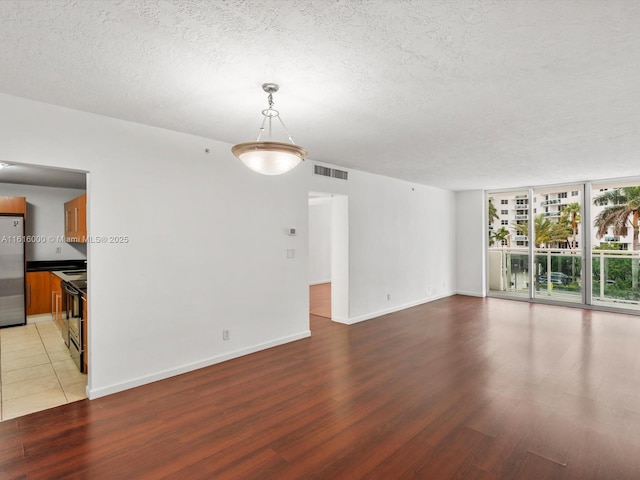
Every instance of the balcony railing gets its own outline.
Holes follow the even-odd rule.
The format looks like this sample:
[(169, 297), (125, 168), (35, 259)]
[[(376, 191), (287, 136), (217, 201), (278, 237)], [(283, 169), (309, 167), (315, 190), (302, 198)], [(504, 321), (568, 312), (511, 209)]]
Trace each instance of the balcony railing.
[[(534, 297), (539, 298), (549, 298), (572, 303), (583, 303), (584, 275), (589, 272), (583, 271), (584, 264), (581, 249), (573, 248), (534, 248), (534, 258), (531, 262), (528, 248), (496, 246), (489, 249), (489, 271), (490, 277), (489, 290), (495, 292), (503, 292), (520, 297), (529, 297), (529, 282), (534, 281)], [(591, 296), (592, 304), (640, 311), (640, 251), (616, 250), (594, 250), (590, 253), (592, 266), (591, 281)], [(516, 241), (527, 238), (521, 235), (513, 235)], [(534, 271), (530, 277), (530, 270), (533, 265)]]
[(527, 215), (516, 215), (515, 218), (517, 220), (528, 220), (529, 216)]
[[(593, 250), (592, 254), (593, 272), (593, 299), (603, 302), (610, 302), (635, 305), (640, 305), (640, 289), (638, 275), (640, 260), (640, 251), (616, 250)], [(636, 281), (632, 281), (635, 275)]]
[(562, 203), (562, 199), (552, 199), (554, 200), (550, 200), (542, 201), (540, 204), (541, 206), (554, 205)]

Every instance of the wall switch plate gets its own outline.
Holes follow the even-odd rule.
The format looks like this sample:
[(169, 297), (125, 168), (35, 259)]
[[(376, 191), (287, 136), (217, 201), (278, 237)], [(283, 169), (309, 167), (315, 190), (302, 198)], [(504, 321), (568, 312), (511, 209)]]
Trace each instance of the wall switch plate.
[(295, 258), (295, 249), (287, 249), (287, 258), (291, 259), (294, 258)]
[(223, 341), (225, 341), (229, 340), (230, 336), (229, 334), (229, 330), (223, 330), (222, 333), (222, 337)]

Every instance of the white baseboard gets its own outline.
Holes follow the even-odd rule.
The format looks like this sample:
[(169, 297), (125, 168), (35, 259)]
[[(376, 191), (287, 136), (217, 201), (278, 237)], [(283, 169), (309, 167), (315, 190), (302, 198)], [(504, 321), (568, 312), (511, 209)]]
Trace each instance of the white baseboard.
[(342, 318), (332, 318), (334, 321), (345, 324), (350, 325), (392, 313), (410, 308), (454, 295), (454, 292), (448, 292), (443, 294), (427, 297), (417, 301), (397, 306), (395, 306), (382, 310), (359, 316), (346, 319)]
[(456, 294), (459, 295), (471, 296), (483, 298), (487, 295), (481, 293), (468, 291), (456, 291)]
[(309, 283), (309, 286), (319, 285), (329, 283), (331, 283), (331, 279), (327, 279), (327, 280), (316, 281), (312, 282)]
[(348, 318), (336, 317), (332, 317), (331, 320), (335, 322), (344, 324), (349, 325), (350, 323)]
[(312, 333), (308, 330), (299, 333), (260, 344), (219, 355), (171, 369), (136, 378), (123, 382), (99, 388), (94, 389), (87, 386), (86, 391), (88, 399), (94, 399), (126, 390), (182, 374), (249, 354), (309, 337)]

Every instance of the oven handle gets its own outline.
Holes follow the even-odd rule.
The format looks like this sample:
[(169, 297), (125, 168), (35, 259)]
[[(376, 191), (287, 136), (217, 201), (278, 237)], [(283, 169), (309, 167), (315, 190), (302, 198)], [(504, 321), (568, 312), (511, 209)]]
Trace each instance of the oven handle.
[(71, 295), (80, 295), (80, 292), (67, 283), (66, 282), (63, 284), (65, 292)]

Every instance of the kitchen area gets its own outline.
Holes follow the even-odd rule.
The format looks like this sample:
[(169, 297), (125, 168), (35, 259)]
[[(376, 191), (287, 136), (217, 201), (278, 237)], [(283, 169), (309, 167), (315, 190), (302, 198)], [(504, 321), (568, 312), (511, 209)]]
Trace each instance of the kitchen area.
[(87, 257), (86, 252), (87, 232), (85, 175), (76, 173), (72, 189), (66, 186), (5, 183), (0, 168), (0, 421), (86, 398), (88, 363), (87, 333), (88, 323)]

